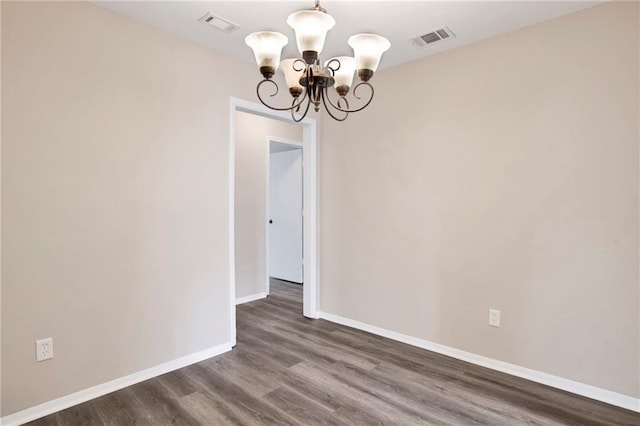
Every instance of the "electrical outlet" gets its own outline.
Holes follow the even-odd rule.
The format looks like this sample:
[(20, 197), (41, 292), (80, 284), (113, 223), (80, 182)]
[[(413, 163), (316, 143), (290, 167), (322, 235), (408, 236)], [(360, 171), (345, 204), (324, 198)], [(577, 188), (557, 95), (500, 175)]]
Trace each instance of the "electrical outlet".
[(39, 340), (35, 341), (36, 351), (36, 361), (39, 362), (49, 359), (53, 358), (53, 343), (52, 338), (48, 338)]
[(489, 312), (489, 326), (498, 327), (500, 327), (501, 317), (501, 312), (498, 310), (490, 309)]

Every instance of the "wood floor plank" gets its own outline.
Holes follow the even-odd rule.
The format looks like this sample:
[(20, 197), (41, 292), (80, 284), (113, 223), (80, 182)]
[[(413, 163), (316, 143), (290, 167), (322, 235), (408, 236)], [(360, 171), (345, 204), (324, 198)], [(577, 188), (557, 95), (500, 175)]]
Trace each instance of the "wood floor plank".
[[(372, 377), (380, 381), (391, 383), (406, 393), (416, 395), (416, 400), (421, 395), (427, 399), (423, 401), (423, 405), (431, 407), (435, 406), (449, 412), (454, 411), (456, 417), (460, 418), (471, 415), (481, 419), (480, 423), (497, 425), (530, 424), (540, 425), (549, 423), (547, 419), (523, 408), (523, 410), (512, 410), (512, 405), (499, 398), (486, 394), (480, 389), (475, 392), (470, 392), (465, 388), (455, 381), (447, 381), (431, 378), (426, 378), (422, 375), (392, 364), (382, 363), (373, 370), (367, 373)], [(465, 410), (462, 413), (458, 406), (464, 406)]]
[[(316, 353), (323, 353), (333, 362), (340, 360), (354, 364), (366, 369), (371, 369), (378, 365), (378, 360), (363, 353), (353, 351), (341, 345), (337, 345), (332, 342), (329, 334), (313, 333), (306, 332), (302, 329), (280, 324), (271, 324), (268, 319), (263, 320), (260, 327), (268, 335), (274, 334), (298, 345), (302, 345), (311, 352)], [(244, 334), (251, 334), (250, 330)], [(296, 352), (290, 351), (289, 355)], [(256, 321), (259, 319), (254, 317)]]
[(179, 403), (182, 408), (189, 411), (192, 415), (197, 424), (228, 425), (232, 425), (239, 424), (239, 421), (232, 416), (211, 398), (207, 393), (197, 391), (179, 399)]
[(312, 425), (324, 425), (331, 426), (346, 425), (335, 416), (332, 411), (308, 398), (298, 392), (292, 390), (286, 386), (282, 386), (265, 396), (265, 400), (288, 414), (297, 420), (299, 424)]
[(144, 423), (141, 417), (134, 409), (129, 398), (126, 398), (127, 392), (115, 392), (96, 399), (91, 402), (97, 411), (100, 418), (104, 424), (114, 426), (128, 424), (132, 425)]
[[(177, 399), (172, 398), (159, 380), (148, 380), (124, 389), (126, 397), (129, 402), (128, 406), (132, 407), (136, 418), (142, 420), (147, 424), (166, 424), (187, 425), (193, 422), (189, 413), (183, 410), (179, 405)], [(106, 415), (110, 415), (107, 411)]]
[(415, 385), (401, 376), (385, 375), (376, 374), (345, 363), (338, 363), (334, 366), (335, 374), (343, 377), (347, 377), (350, 384), (361, 389), (374, 389), (376, 396), (385, 400), (402, 409), (410, 410), (418, 416), (434, 422), (445, 424), (450, 424), (457, 420), (462, 420), (467, 425), (477, 425), (490, 424), (494, 425), (507, 424), (501, 417), (482, 407), (466, 402), (464, 412), (459, 409), (461, 400), (455, 398), (451, 398), (431, 388)]
[(299, 354), (292, 353), (288, 351), (284, 351), (277, 347), (261, 340), (246, 331), (241, 337), (238, 337), (238, 344), (234, 350), (255, 351), (268, 358), (275, 364), (287, 368), (304, 360)]
[(212, 366), (206, 366), (202, 363), (192, 366), (192, 371), (194, 376), (207, 391), (220, 402), (226, 403), (227, 407), (235, 414), (236, 418), (241, 419), (241, 423), (249, 424), (280, 425), (291, 425), (296, 424), (295, 420), (277, 408), (266, 403), (263, 399), (255, 397), (238, 385), (225, 377)]
[(33, 421), (29, 423), (29, 425), (36, 426), (60, 426), (61, 424), (59, 420), (59, 418), (63, 415), (62, 412), (58, 412), (47, 416)]
[(393, 423), (394, 421), (411, 424), (421, 425), (444, 424), (436, 419), (424, 416), (406, 407), (399, 407), (395, 404), (382, 396), (373, 388), (367, 388), (356, 385), (347, 377), (338, 374), (334, 374), (330, 368), (317, 365), (311, 362), (303, 362), (291, 368), (291, 371), (310, 382), (319, 383), (344, 398), (349, 398), (357, 401), (359, 406), (375, 413), (380, 420), (386, 423)]
[(178, 372), (173, 371), (166, 374), (159, 376), (158, 379), (176, 398), (180, 398), (191, 394), (197, 391), (194, 387), (189, 384)]
[[(198, 389), (195, 394), (200, 394), (201, 397), (190, 398), (191, 394), (180, 399), (180, 404), (186, 409), (194, 405), (193, 409), (195, 410), (194, 417), (197, 418), (201, 417), (207, 413), (211, 415), (211, 420), (222, 419), (223, 424), (227, 420), (233, 424), (251, 424), (252, 418), (251, 414), (245, 413), (234, 404), (230, 404), (215, 391), (212, 392), (207, 380), (196, 371), (194, 365), (180, 370), (179, 373), (185, 381), (189, 382), (193, 386)], [(199, 406), (200, 402), (209, 408)], [(197, 424), (213, 424), (211, 423), (203, 422)]]
[(611, 425), (640, 426), (640, 414), (619, 408), (364, 332), (322, 320), (310, 320), (302, 316), (302, 286), (271, 279), (271, 293), (267, 298), (237, 306), (237, 346), (230, 352), (132, 386), (29, 423), (40, 426), (218, 425), (449, 425), (460, 426), (483, 425), (578, 425), (582, 426)]

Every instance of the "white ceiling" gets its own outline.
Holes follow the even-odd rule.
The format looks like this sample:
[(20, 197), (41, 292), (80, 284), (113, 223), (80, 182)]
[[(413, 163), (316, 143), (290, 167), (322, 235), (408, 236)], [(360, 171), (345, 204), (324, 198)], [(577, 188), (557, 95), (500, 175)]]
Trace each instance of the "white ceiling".
[[(600, 1), (370, 1), (332, 1), (326, 0), (321, 3), (336, 20), (336, 25), (329, 33), (321, 59), (353, 54), (347, 43), (348, 36), (363, 32), (373, 32), (387, 37), (391, 43), (391, 48), (383, 57), (380, 68), (387, 68), (433, 54), (577, 11), (604, 2)], [(282, 32), (289, 37), (289, 44), (283, 51), (283, 58), (298, 56), (293, 30), (286, 25), (287, 16), (294, 11), (311, 8), (314, 0), (296, 1), (93, 1), (98, 5), (178, 35), (244, 61), (254, 61), (251, 50), (244, 43), (244, 38), (253, 31), (270, 30)], [(420, 49), (415, 47), (407, 40), (438, 28), (447, 25), (457, 37)], [(203, 24), (198, 21), (207, 11), (238, 24), (240, 28), (233, 33), (227, 34)]]

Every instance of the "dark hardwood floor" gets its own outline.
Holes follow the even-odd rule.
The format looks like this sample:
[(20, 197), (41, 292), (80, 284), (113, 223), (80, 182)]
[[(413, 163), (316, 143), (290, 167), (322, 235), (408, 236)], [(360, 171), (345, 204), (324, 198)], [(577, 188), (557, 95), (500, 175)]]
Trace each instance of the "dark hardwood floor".
[(635, 413), (564, 392), (322, 320), (309, 320), (302, 317), (302, 286), (272, 280), (269, 298), (239, 306), (237, 314), (238, 328), (238, 345), (231, 352), (121, 390), (35, 421), (32, 425), (214, 425), (231, 424), (254, 425), (377, 425), (381, 424), (398, 425), (640, 425), (640, 415)]

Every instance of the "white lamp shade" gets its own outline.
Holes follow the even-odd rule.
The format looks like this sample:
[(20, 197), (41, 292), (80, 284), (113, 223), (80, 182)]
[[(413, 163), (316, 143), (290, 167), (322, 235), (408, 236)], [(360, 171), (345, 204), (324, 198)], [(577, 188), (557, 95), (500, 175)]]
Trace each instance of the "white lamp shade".
[(356, 63), (354, 58), (345, 56), (339, 56), (331, 59), (325, 63), (325, 67), (330, 66), (335, 69), (338, 65), (335, 61), (331, 63), (334, 59), (339, 61), (340, 65), (339, 69), (334, 72), (334, 78), (336, 87), (342, 86), (351, 87), (354, 75), (356, 68)]
[(275, 71), (278, 67), (280, 60), (282, 48), (288, 43), (288, 38), (283, 34), (276, 32), (263, 31), (250, 34), (245, 39), (246, 44), (253, 49), (256, 61), (259, 67), (273, 67)]
[[(302, 63), (294, 64), (295, 61), (301, 61), (295, 58), (287, 59), (282, 61), (280, 67), (284, 74), (287, 86), (289, 89), (294, 88), (303, 88), (300, 83), (300, 78), (303, 76), (305, 69), (304, 65)], [(293, 67), (300, 69), (300, 71), (296, 71)]]
[(294, 29), (296, 35), (297, 45), (300, 52), (309, 51), (314, 51), (319, 54), (322, 50), (324, 45), (327, 32), (335, 26), (335, 20), (329, 15), (323, 12), (312, 10), (305, 10), (291, 13), (287, 20), (287, 24)]
[(390, 48), (390, 42), (385, 38), (381, 36), (373, 34), (358, 34), (349, 38), (348, 43), (353, 49), (355, 58), (356, 67), (358, 70), (365, 69), (375, 72), (379, 64), (382, 54)]

